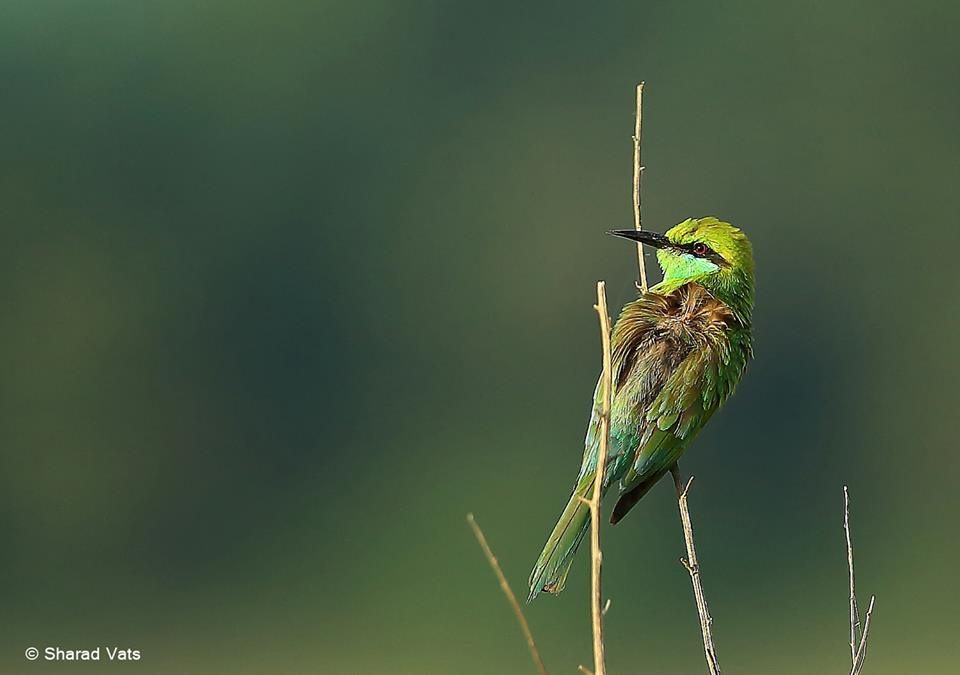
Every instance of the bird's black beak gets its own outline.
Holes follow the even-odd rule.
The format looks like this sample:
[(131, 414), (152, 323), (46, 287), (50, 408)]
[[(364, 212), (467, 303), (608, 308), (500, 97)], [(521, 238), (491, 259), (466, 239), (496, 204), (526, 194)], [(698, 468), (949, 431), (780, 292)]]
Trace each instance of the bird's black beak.
[(673, 246), (665, 235), (646, 230), (641, 230), (631, 229), (629, 230), (612, 230), (607, 232), (607, 234), (646, 244), (652, 247), (660, 249)]

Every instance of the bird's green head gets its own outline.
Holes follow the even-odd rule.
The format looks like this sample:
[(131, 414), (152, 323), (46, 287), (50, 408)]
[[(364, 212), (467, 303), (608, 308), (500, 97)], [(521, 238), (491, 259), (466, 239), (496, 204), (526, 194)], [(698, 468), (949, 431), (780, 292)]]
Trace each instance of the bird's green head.
[(665, 235), (643, 230), (613, 230), (612, 234), (658, 248), (657, 257), (664, 274), (661, 290), (669, 291), (689, 282), (698, 282), (730, 305), (748, 321), (752, 311), (754, 290), (754, 265), (751, 245), (744, 232), (730, 224), (711, 216), (697, 219), (688, 219), (671, 228)]

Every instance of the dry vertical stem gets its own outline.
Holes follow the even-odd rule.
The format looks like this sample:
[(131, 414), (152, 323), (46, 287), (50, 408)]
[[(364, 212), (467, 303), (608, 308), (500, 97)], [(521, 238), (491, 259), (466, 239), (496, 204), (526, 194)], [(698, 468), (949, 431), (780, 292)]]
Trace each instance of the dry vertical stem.
[[(633, 203), (635, 223), (635, 227), (638, 231), (642, 229), (641, 220), (641, 178), (644, 168), (641, 164), (642, 101), (644, 83), (640, 82), (636, 88), (636, 103), (635, 126), (633, 138), (634, 152), (633, 175)], [(648, 288), (644, 254), (642, 243), (638, 242), (637, 246), (639, 273), (639, 289), (645, 293)]]
[(705, 658), (711, 675), (720, 675), (721, 671), (718, 660), (712, 634), (712, 626), (713, 620), (710, 614), (702, 585), (698, 560), (694, 543), (693, 531), (687, 503), (687, 495), (693, 481), (692, 477), (683, 485), (678, 468), (675, 464), (671, 470), (678, 496), (678, 501), (688, 559), (680, 560), (689, 573), (694, 592), (700, 622)]
[(856, 599), (853, 549), (849, 523), (849, 500), (848, 487), (844, 485), (844, 529), (846, 542), (849, 588), (851, 671), (851, 675), (859, 675), (865, 662), (867, 645), (867, 638), (875, 602), (875, 596), (871, 596), (868, 608), (861, 628), (860, 617)]
[[(605, 675), (605, 664), (602, 623), (603, 619), (603, 611), (601, 587), (602, 552), (600, 546), (600, 501), (608, 450), (610, 415), (612, 396), (612, 367), (610, 341), (610, 321), (607, 307), (604, 281), (599, 281), (597, 285), (597, 302), (595, 306), (599, 319), (603, 354), (602, 397), (600, 424), (600, 439), (593, 490), (588, 503), (591, 519), (591, 604), (594, 662), (593, 675)], [(581, 672), (592, 673), (581, 665)]]
[(477, 523), (472, 513), (467, 515), (467, 521), (483, 551), (499, 582), (500, 586), (515, 614), (528, 645), (534, 663), (540, 675), (547, 675), (547, 671), (543, 662), (529, 626), (523, 613), (522, 609), (507, 580), (500, 566), (481, 529)]
[(844, 529), (846, 541), (849, 585), (849, 609), (851, 666), (856, 667), (859, 624), (859, 615), (855, 591), (855, 583), (852, 546), (849, 523), (849, 500), (848, 489), (845, 485), (843, 489), (844, 497)]

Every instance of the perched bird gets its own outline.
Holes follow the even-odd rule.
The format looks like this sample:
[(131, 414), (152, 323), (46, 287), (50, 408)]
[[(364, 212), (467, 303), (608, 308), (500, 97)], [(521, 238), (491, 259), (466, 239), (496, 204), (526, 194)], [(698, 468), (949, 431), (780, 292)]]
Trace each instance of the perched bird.
[[(712, 217), (683, 220), (664, 235), (642, 230), (613, 231), (609, 233), (655, 247), (664, 280), (623, 307), (611, 337), (613, 394), (610, 418), (610, 440), (602, 495), (616, 482), (621, 492), (610, 519), (615, 525), (673, 466), (711, 416), (732, 393), (752, 355), (751, 319), (754, 301), (754, 266), (751, 243), (739, 229)], [(589, 524), (589, 507), (581, 500), (592, 494), (599, 447), (602, 383), (598, 381), (579, 474), (572, 493), (530, 576), (528, 602), (541, 592), (558, 593), (563, 590), (572, 560)]]

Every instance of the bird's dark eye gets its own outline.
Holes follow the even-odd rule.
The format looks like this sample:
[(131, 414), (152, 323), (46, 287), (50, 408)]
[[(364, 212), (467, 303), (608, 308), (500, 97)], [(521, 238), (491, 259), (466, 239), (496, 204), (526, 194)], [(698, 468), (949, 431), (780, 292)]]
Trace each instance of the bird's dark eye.
[(692, 250), (695, 255), (700, 256), (706, 256), (710, 249), (705, 244), (701, 242), (696, 242), (693, 246)]

